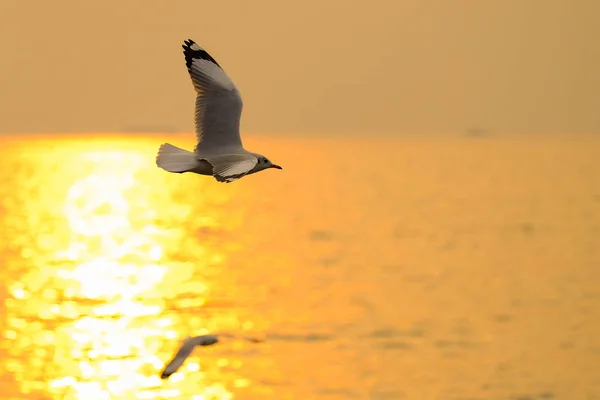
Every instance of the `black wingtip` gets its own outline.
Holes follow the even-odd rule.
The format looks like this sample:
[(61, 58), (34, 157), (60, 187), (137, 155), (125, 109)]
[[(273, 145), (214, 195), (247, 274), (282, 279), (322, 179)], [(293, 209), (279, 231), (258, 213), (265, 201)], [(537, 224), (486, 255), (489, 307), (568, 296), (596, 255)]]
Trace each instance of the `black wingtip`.
[(203, 49), (195, 42), (191, 39), (186, 39), (188, 40), (184, 40), (184, 44), (181, 46), (184, 50), (184, 55), (186, 63), (187, 68), (190, 68), (194, 59), (202, 59), (207, 60), (215, 64), (220, 67), (217, 61), (212, 57)]
[(166, 379), (172, 374), (168, 374), (163, 372), (161, 375), (161, 379)]

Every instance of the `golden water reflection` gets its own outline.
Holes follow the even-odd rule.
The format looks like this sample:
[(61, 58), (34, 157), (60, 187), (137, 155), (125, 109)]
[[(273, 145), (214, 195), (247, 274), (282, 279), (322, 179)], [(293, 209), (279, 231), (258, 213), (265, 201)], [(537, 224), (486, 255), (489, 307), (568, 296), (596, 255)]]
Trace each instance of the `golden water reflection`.
[[(139, 136), (86, 141), (72, 136), (1, 138), (0, 157), (0, 336), (0, 391), (2, 399), (275, 399), (573, 399), (600, 399), (600, 184), (599, 136), (555, 137), (338, 137), (248, 136), (248, 147), (276, 157), (285, 170), (260, 172), (229, 185), (195, 176), (169, 174), (154, 167), (155, 149), (165, 140), (190, 149), (194, 135)], [(268, 339), (258, 345), (236, 340), (199, 350), (168, 380), (157, 379), (164, 361), (170, 358), (184, 335), (227, 330)]]
[[(2, 328), (3, 337), (10, 341), (4, 386), (14, 383), (13, 392), (42, 397), (44, 393), (63, 399), (159, 398), (231, 399), (231, 391), (217, 378), (198, 372), (192, 380), (183, 379), (185, 375), (201, 369), (193, 359), (167, 382), (160, 381), (159, 372), (181, 338), (220, 327), (218, 314), (203, 318), (201, 310), (211, 292), (211, 282), (198, 273), (219, 269), (226, 257), (213, 246), (193, 242), (195, 253), (201, 256), (192, 263), (169, 256), (192, 242), (186, 239), (191, 207), (172, 197), (173, 190), (157, 171), (151, 171), (154, 149), (149, 146), (134, 149), (129, 142), (112, 139), (104, 149), (77, 140), (61, 142), (62, 146), (45, 155), (36, 149), (20, 149), (13, 154), (12, 163), (19, 168), (27, 168), (28, 163), (36, 162), (35, 176), (19, 175), (25, 185), (11, 185), (19, 192), (6, 195), (4, 204), (7, 226), (16, 235), (30, 236), (28, 241), (16, 239), (6, 247), (23, 258), (9, 258), (7, 268), (21, 278), (9, 284), (6, 303), (6, 326)], [(166, 305), (169, 298), (176, 300), (168, 303), (199, 307), (198, 317), (184, 322)], [(204, 226), (219, 226), (224, 218), (220, 210), (203, 207)], [(231, 191), (211, 193), (227, 203)], [(31, 179), (43, 183), (41, 193)]]

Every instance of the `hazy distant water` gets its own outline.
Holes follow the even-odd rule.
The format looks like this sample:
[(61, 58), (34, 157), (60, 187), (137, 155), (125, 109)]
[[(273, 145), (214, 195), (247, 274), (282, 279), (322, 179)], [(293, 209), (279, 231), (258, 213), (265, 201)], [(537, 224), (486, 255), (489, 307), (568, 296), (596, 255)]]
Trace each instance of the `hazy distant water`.
[[(418, 399), (600, 399), (600, 139), (481, 138), (382, 138), (250, 137), (245, 144), (285, 167), (283, 171), (267, 171), (226, 185), (207, 177), (169, 174), (154, 167), (155, 150), (164, 141), (192, 147), (190, 135), (170, 137), (151, 136), (93, 141), (74, 136), (1, 138), (0, 163), (0, 297), (0, 391), (2, 399)], [(262, 345), (234, 342), (198, 350), (179, 373), (162, 382), (157, 376), (184, 336), (208, 331), (235, 331), (268, 338)]]

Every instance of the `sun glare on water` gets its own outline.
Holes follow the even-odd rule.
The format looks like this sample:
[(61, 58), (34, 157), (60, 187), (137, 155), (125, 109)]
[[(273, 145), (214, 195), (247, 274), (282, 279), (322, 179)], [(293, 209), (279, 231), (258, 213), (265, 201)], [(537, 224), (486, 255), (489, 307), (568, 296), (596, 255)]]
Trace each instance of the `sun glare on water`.
[[(17, 393), (29, 394), (33, 399), (41, 393), (58, 398), (87, 400), (121, 398), (155, 399), (160, 398), (229, 399), (233, 394), (217, 379), (208, 380), (193, 360), (170, 381), (161, 381), (159, 375), (164, 363), (176, 349), (181, 338), (192, 333), (168, 306), (168, 299), (181, 297), (179, 303), (199, 307), (206, 303), (212, 286), (195, 271), (204, 268), (218, 268), (224, 256), (200, 245), (197, 250), (207, 261), (189, 262), (176, 257), (178, 246), (184, 246), (186, 233), (179, 228), (189, 216), (190, 209), (185, 202), (178, 203), (172, 197), (175, 190), (164, 181), (165, 177), (152, 169), (155, 143), (113, 142), (90, 146), (85, 143), (62, 141), (60, 149), (45, 156), (39, 151), (15, 153), (15, 162), (25, 165), (35, 159), (39, 172), (27, 179), (23, 191), (5, 199), (6, 218), (15, 239), (7, 245), (17, 254), (6, 265), (11, 274), (21, 274), (8, 288), (6, 307), (6, 324), (1, 333), (12, 342), (6, 371), (14, 374)], [(205, 224), (219, 225), (220, 215), (206, 208), (203, 218)], [(161, 222), (161, 211), (168, 207), (169, 223)], [(181, 379), (188, 373), (196, 373), (193, 381)], [(21, 353), (34, 354), (20, 359)], [(39, 177), (40, 164), (43, 168), (43, 176)], [(195, 320), (196, 330), (203, 326)], [(23, 216), (28, 223), (22, 226)]]

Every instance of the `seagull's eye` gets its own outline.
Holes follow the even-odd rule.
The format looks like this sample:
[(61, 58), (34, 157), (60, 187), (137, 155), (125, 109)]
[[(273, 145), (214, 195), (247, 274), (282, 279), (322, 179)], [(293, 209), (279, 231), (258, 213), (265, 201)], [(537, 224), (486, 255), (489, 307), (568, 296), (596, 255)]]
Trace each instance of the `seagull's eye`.
[(265, 159), (264, 162), (267, 163), (269, 162), (268, 159)]

